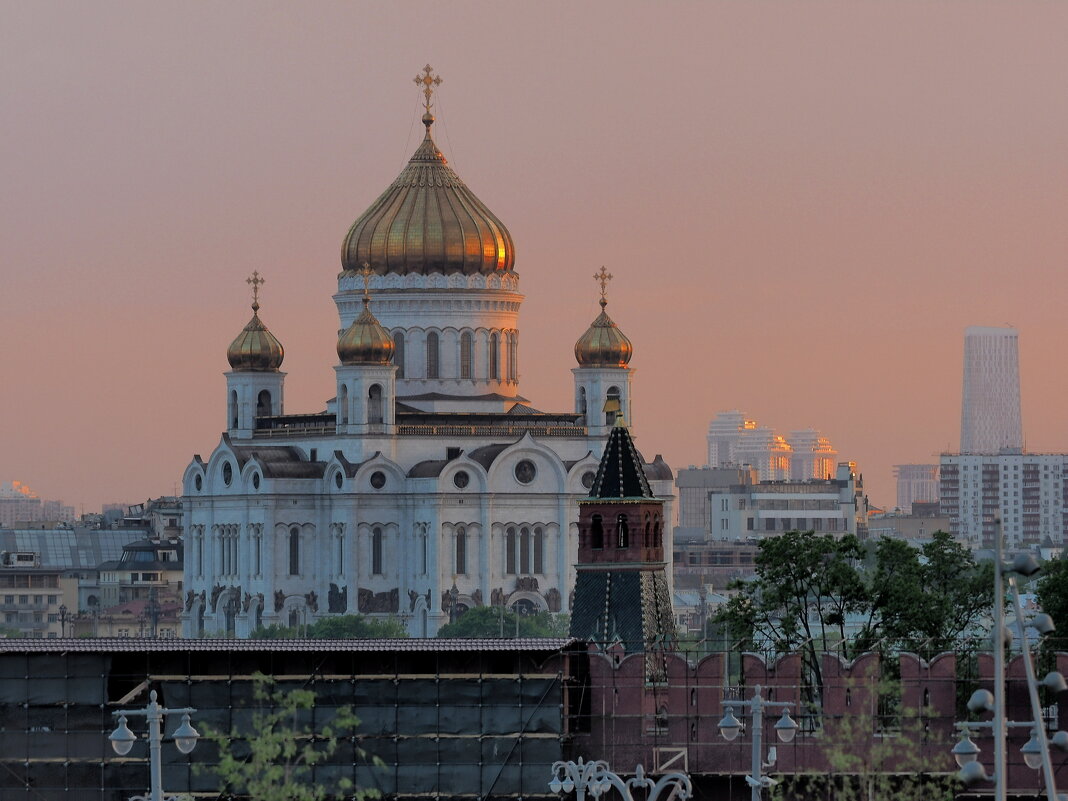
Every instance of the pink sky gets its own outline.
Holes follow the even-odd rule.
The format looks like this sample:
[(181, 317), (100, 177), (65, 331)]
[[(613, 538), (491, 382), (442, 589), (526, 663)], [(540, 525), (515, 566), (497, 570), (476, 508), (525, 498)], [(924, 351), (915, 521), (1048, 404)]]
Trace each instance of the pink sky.
[(1020, 330), (1023, 417), (1029, 450), (1068, 450), (1065, 265), (1068, 248), (1068, 3), (1048, 2), (423, 3), (6, 3), (0, 6), (0, 271), (0, 375), (0, 482), (21, 479), (40, 493), (87, 509), (171, 492), (193, 453), (210, 454), (224, 424), (225, 347), (249, 318), (246, 278), (255, 268), (265, 276), (262, 318), (286, 346), (286, 411), (317, 412), (332, 395), (339, 246), (348, 227), (400, 171), (418, 141), (419, 94), (411, 79), (429, 61), (445, 81), (438, 96), (436, 140), (467, 184), (510, 227), (522, 288), (521, 391), (541, 410), (569, 410), (573, 343), (597, 313), (594, 271), (604, 264), (613, 274), (609, 311), (635, 345), (635, 432), (646, 457), (661, 452), (675, 468), (704, 462), (707, 423), (717, 410), (736, 408), (781, 431), (816, 426), (862, 468), (873, 503), (894, 503), (893, 463), (930, 461), (958, 444), (962, 337), (965, 326), (1015, 324)]

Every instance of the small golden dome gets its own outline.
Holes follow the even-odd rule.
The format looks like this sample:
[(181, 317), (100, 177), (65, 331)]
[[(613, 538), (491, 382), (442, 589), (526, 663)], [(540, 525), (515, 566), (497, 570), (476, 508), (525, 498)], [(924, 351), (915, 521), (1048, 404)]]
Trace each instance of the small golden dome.
[(578, 364), (582, 367), (625, 367), (633, 356), (633, 347), (630, 341), (604, 311), (608, 301), (602, 296), (600, 300), (601, 313), (575, 344), (575, 354)]
[(405, 168), (390, 186), (354, 223), (345, 237), (342, 248), (343, 271), (357, 272), (362, 264), (369, 263), (376, 274), (490, 274), (513, 271), (514, 247), (510, 234), (503, 224), (467, 187), (452, 169), (432, 139), (430, 129), (435, 119), (428, 109), (423, 119), (426, 130), (425, 137)]
[(258, 316), (259, 304), (255, 300), (252, 305), (253, 317), (227, 349), (227, 358), (233, 371), (277, 371), (281, 366), (284, 356), (284, 350), (278, 339), (267, 329)]
[(395, 345), (388, 331), (383, 327), (369, 310), (369, 298), (365, 296), (363, 300), (364, 310), (342, 334), (337, 342), (337, 352), (342, 364), (347, 366), (362, 365), (387, 365), (392, 361)]

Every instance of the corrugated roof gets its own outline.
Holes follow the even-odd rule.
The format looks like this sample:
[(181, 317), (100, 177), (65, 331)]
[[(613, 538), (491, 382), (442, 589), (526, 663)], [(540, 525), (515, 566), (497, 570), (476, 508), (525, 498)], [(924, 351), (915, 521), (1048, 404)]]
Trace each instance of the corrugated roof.
[(376, 652), (397, 651), (401, 652), (560, 651), (580, 642), (573, 638), (449, 638), (392, 639), (242, 639), (110, 638), (66, 638), (56, 639), (28, 638), (0, 639), (0, 653), (35, 652), (102, 652), (117, 651), (140, 652), (305, 652), (309, 651)]

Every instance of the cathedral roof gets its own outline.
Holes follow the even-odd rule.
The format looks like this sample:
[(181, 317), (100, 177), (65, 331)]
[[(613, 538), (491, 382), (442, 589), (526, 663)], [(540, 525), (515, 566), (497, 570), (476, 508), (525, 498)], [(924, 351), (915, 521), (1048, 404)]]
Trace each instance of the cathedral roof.
[(230, 345), (227, 351), (227, 358), (231, 367), (235, 371), (263, 372), (270, 371), (278, 371), (284, 358), (284, 350), (278, 339), (267, 329), (258, 316), (259, 305), (258, 300), (259, 287), (264, 282), (256, 271), (247, 281), (253, 288), (252, 318)]
[(633, 355), (633, 345), (608, 315), (605, 310), (607, 303), (602, 284), (602, 295), (599, 301), (602, 310), (599, 315), (576, 343), (574, 349), (576, 360), (581, 367), (626, 367)]
[(447, 162), (432, 138), (431, 128), (434, 118), (428, 111), (422, 119), (426, 127), (425, 137), (397, 178), (352, 225), (342, 244), (342, 270), (356, 272), (365, 262), (378, 274), (490, 274), (513, 271), (514, 245), (510, 234), (504, 225), (467, 187)]
[(388, 365), (394, 357), (395, 344), (389, 333), (372, 314), (369, 307), (369, 299), (365, 290), (365, 295), (363, 299), (363, 311), (339, 337), (336, 348), (341, 363), (346, 366), (365, 365)]
[(612, 429), (598, 468), (595, 479), (590, 491), (589, 499), (609, 500), (614, 499), (655, 499), (647, 479), (642, 460), (622, 419), (618, 417), (616, 425)]

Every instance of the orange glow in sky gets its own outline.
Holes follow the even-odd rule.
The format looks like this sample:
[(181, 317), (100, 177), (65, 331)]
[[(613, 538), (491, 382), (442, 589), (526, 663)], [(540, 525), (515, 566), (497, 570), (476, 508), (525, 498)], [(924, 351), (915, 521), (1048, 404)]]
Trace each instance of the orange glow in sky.
[(510, 228), (521, 282), (520, 392), (542, 411), (571, 409), (573, 344), (597, 315), (598, 287), (589, 276), (603, 264), (613, 273), (608, 312), (635, 346), (635, 440), (648, 458), (659, 452), (676, 468), (704, 462), (707, 423), (719, 410), (738, 409), (780, 431), (816, 428), (862, 470), (873, 504), (893, 505), (892, 464), (934, 462), (939, 451), (958, 447), (963, 329), (970, 325), (1014, 325), (1019, 329), (1024, 430), (1030, 451), (1068, 450), (1065, 265), (1068, 254), (1068, 47), (1068, 3), (887, 2), (509, 3), (232, 2), (198, 5), (101, 1), (94, 3), (5, 3), (0, 10), (0, 184), (1, 483), (18, 476), (45, 496), (89, 509), (171, 493), (193, 453), (210, 454), (225, 423), (225, 349), (248, 320), (248, 274), (263, 274), (261, 318), (286, 347), (286, 412), (317, 412), (334, 393), (338, 248), (349, 226), (395, 178), (421, 140), (422, 97), (411, 78), (428, 61), (445, 80), (434, 92), (435, 140), (469, 188)]

